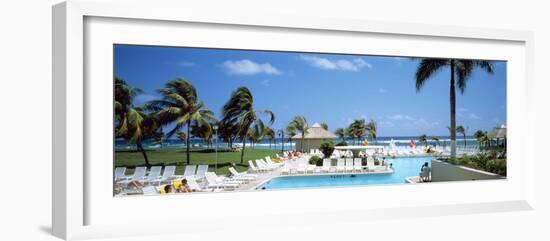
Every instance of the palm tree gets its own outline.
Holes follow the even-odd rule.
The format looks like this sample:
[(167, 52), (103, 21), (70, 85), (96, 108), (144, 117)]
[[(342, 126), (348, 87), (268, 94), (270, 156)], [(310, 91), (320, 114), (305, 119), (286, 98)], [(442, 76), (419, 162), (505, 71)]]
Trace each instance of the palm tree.
[(162, 125), (175, 124), (173, 128), (167, 133), (167, 137), (171, 137), (179, 131), (185, 126), (187, 127), (186, 139), (186, 152), (187, 164), (191, 163), (190, 154), (190, 132), (193, 124), (197, 124), (205, 128), (204, 135), (206, 136), (210, 136), (212, 132), (212, 128), (210, 124), (215, 121), (214, 113), (211, 110), (207, 109), (203, 102), (198, 100), (198, 96), (195, 88), (189, 81), (180, 78), (167, 82), (164, 88), (157, 91), (162, 95), (162, 100), (153, 100), (148, 103), (148, 108), (155, 111), (155, 115)]
[(345, 141), (346, 131), (342, 128), (337, 128), (335, 131), (335, 133), (338, 137), (342, 139), (342, 141)]
[(255, 148), (255, 144), (259, 142), (264, 138), (265, 134), (266, 127), (261, 123), (262, 124), (254, 125), (250, 129), (249, 137), (252, 143), (254, 150)]
[(320, 124), (320, 125), (324, 130), (328, 130), (328, 124), (323, 122), (323, 123)]
[(259, 118), (259, 114), (264, 114), (268, 116), (270, 125), (275, 121), (275, 116), (273, 112), (269, 110), (256, 110), (254, 107), (254, 100), (252, 94), (248, 88), (244, 87), (240, 87), (231, 93), (230, 99), (223, 105), (222, 116), (223, 114), (222, 122), (237, 126), (237, 135), (241, 140), (243, 145), (241, 151), (241, 165), (244, 161), (245, 145), (248, 131), (252, 125), (257, 126), (265, 126), (261, 118)]
[(455, 88), (458, 87), (461, 93), (465, 92), (467, 81), (470, 78), (475, 67), (477, 67), (491, 74), (493, 73), (493, 66), (491, 61), (479, 60), (444, 59), (438, 58), (422, 58), (416, 71), (416, 90), (419, 91), (430, 77), (440, 70), (449, 66), (450, 70), (450, 119), (451, 141), (451, 156), (456, 158), (456, 94)]
[(202, 124), (198, 122), (193, 123), (191, 127), (191, 132), (192, 136), (201, 138), (202, 139), (207, 143), (209, 147), (212, 147), (212, 142), (213, 134), (212, 127), (216, 125), (217, 121), (214, 118), (210, 120), (209, 119), (207, 124)]
[(419, 136), (419, 142), (424, 142), (425, 146), (427, 146), (427, 135), (425, 134), (423, 134)]
[(474, 134), (474, 136), (478, 142), (479, 143), (479, 147), (481, 148), (483, 143), (484, 143), (484, 140), (486, 136), (486, 132), (485, 132), (481, 130), (477, 130)]
[(185, 132), (179, 131), (176, 133), (176, 137), (184, 144), (186, 144), (187, 137), (186, 136)]
[(456, 132), (462, 134), (463, 136), (464, 143), (464, 147), (466, 147), (466, 134), (467, 128), (466, 128), (461, 125), (460, 125), (456, 127)]
[(300, 149), (303, 153), (303, 146), (305, 138), (305, 136), (308, 132), (308, 126), (306, 118), (303, 116), (295, 116), (291, 121), (288, 126), (296, 130), (301, 132), (301, 142)]
[(264, 132), (265, 137), (267, 137), (269, 141), (269, 149), (271, 149), (271, 145), (273, 141), (274, 142), (276, 138), (276, 134), (274, 130), (273, 129), (269, 127), (265, 127)]
[(286, 131), (290, 147), (292, 147), (292, 139), (297, 133), (297, 131), (295, 127), (289, 125), (289, 126), (286, 127)]
[(345, 130), (345, 135), (346, 135), (352, 138), (352, 145), (355, 145), (355, 133), (354, 135), (355, 131), (354, 128), (350, 123), (350, 127), (349, 125)]
[[(365, 134), (367, 130), (366, 124), (364, 119), (357, 119), (352, 122), (348, 128), (347, 133), (348, 131), (348, 135), (352, 136), (357, 138), (358, 141), (361, 141), (362, 138)], [(355, 145), (355, 140), (354, 143)]]
[(372, 139), (374, 139), (375, 143), (377, 143), (377, 124), (374, 120), (370, 120), (368, 124), (367, 122), (366, 128), (368, 132), (368, 137)]
[(230, 149), (234, 148), (233, 147), (233, 143), (236, 137), (237, 137), (238, 127), (229, 123), (227, 123), (223, 121), (219, 121), (218, 123), (219, 127), (218, 132), (219, 138), (228, 143)]
[(158, 122), (154, 117), (145, 113), (143, 107), (133, 107), (133, 100), (137, 94), (142, 93), (141, 89), (129, 86), (125, 81), (119, 78), (115, 77), (115, 102), (114, 106), (115, 110), (115, 138), (124, 138), (129, 143), (135, 143), (138, 151), (142, 153), (146, 166), (150, 166), (149, 160), (145, 150), (142, 145), (142, 141), (149, 138), (158, 138), (159, 132), (162, 136), (162, 131)]

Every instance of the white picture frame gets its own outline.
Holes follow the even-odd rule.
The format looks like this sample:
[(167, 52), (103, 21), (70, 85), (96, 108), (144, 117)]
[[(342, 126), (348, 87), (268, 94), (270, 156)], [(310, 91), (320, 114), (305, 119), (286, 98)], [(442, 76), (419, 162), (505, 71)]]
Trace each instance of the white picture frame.
[[(373, 22), (344, 19), (305, 18), (259, 13), (243, 16), (221, 15), (215, 16), (209, 15), (205, 9), (196, 9), (184, 2), (172, 1), (162, 4), (125, 1), (98, 2), (74, 0), (55, 5), (53, 11), (53, 192), (52, 222), (53, 234), (64, 239), (77, 239), (172, 232), (173, 228), (170, 224), (178, 220), (178, 227), (185, 221), (163, 217), (163, 211), (156, 212), (143, 211), (142, 215), (156, 224), (141, 228), (138, 224), (132, 223), (131, 216), (110, 222), (104, 218), (90, 219), (90, 216), (106, 217), (99, 212), (109, 213), (118, 208), (122, 214), (129, 212), (131, 208), (156, 205), (161, 209), (186, 202), (190, 205), (201, 205), (206, 206), (222, 199), (233, 200), (231, 205), (240, 205), (238, 201), (253, 200), (258, 203), (273, 200), (272, 204), (291, 196), (303, 202), (314, 200), (326, 200), (327, 196), (365, 198), (365, 194), (378, 197), (388, 196), (394, 199), (373, 199), (370, 207), (359, 206), (352, 208), (314, 204), (298, 211), (292, 204), (284, 203), (250, 214), (245, 214), (229, 209), (217, 214), (209, 212), (210, 218), (205, 218), (196, 210), (186, 211), (184, 215), (190, 215), (194, 222), (187, 222), (188, 232), (202, 232), (206, 227), (219, 229), (240, 227), (226, 221), (228, 215), (236, 222), (244, 222), (253, 227), (259, 224), (246, 221), (253, 216), (263, 224), (290, 226), (304, 222), (319, 223), (363, 220), (523, 210), (533, 209), (535, 171), (534, 136), (533, 111), (530, 107), (533, 100), (533, 33), (526, 31), (488, 29), (403, 23)], [(148, 25), (152, 32), (166, 24), (179, 29), (183, 25), (203, 24), (204, 28), (195, 31), (208, 31), (208, 25), (217, 31), (221, 28), (225, 31), (245, 31), (251, 34), (297, 34), (307, 35), (313, 33), (321, 37), (333, 34), (337, 38), (341, 35), (355, 34), (359, 37), (365, 35), (417, 41), (439, 41), (446, 44), (436, 47), (455, 46), (460, 49), (474, 43), (487, 46), (496, 45), (509, 46), (507, 58), (511, 66), (508, 90), (508, 103), (509, 159), (511, 164), (507, 181), (495, 181), (441, 183), (426, 185), (381, 187), (324, 189), (257, 193), (237, 193), (198, 195), (188, 200), (181, 196), (134, 198), (124, 198), (112, 201), (106, 196), (95, 191), (98, 185), (89, 183), (96, 176), (103, 176), (108, 182), (113, 170), (104, 170), (85, 159), (91, 156), (88, 136), (90, 132), (89, 125), (93, 107), (87, 102), (99, 92), (87, 92), (99, 86), (85, 82), (86, 70), (94, 60), (87, 59), (86, 34), (98, 33), (98, 41), (119, 41), (100, 28), (86, 29), (86, 20), (107, 19), (98, 25), (111, 24), (119, 30), (129, 28), (125, 23)], [(121, 37), (127, 43), (142, 43), (150, 40), (128, 33)], [(501, 60), (502, 55), (494, 48), (478, 55)], [(178, 45), (183, 44), (165, 35), (155, 44)], [(384, 53), (401, 56), (414, 56), (413, 52), (405, 53), (398, 49), (388, 50)], [(293, 45), (272, 44), (270, 49), (289, 50)], [(438, 199), (437, 193), (445, 193), (445, 189), (452, 189), (454, 194)], [(402, 193), (408, 200), (396, 199), (395, 193)], [(327, 215), (335, 217), (329, 220), (320, 218)], [(412, 195), (422, 195), (426, 199), (419, 199)], [(263, 48), (259, 44), (248, 48)], [(353, 48), (339, 52), (354, 52)], [(181, 14), (181, 9), (187, 9), (186, 14)], [(238, 46), (227, 43), (224, 47)], [(521, 165), (516, 161), (521, 155)], [(292, 50), (304, 50), (302, 46)], [(437, 52), (431, 52), (431, 56), (437, 56)], [(252, 208), (258, 208), (256, 204), (250, 204)], [(490, 194), (481, 191), (492, 190)]]

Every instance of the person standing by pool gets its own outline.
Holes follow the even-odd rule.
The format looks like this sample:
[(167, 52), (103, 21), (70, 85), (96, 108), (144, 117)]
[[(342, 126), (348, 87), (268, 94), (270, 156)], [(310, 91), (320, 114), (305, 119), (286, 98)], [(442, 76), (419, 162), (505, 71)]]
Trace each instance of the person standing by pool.
[(420, 180), (420, 181), (425, 182), (430, 181), (430, 174), (431, 170), (429, 166), (428, 162), (425, 162), (421, 168), (421, 170), (419, 174)]

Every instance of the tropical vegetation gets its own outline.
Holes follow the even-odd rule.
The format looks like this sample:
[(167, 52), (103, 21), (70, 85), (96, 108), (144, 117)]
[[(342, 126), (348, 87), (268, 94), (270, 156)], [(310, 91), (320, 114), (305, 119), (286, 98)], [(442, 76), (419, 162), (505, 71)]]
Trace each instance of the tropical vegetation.
[(450, 107), (450, 114), (451, 156), (456, 158), (456, 88), (458, 87), (460, 93), (464, 93), (467, 86), (467, 82), (472, 75), (474, 70), (478, 68), (488, 73), (493, 74), (493, 65), (491, 61), (481, 60), (449, 59), (437, 58), (421, 58), (415, 74), (416, 90), (419, 92), (429, 79), (437, 72), (442, 69), (447, 68), (450, 70), (450, 87), (449, 91)]
[(162, 97), (160, 100), (152, 100), (145, 105), (147, 109), (153, 111), (153, 115), (161, 125), (165, 126), (170, 124), (174, 124), (174, 128), (166, 133), (166, 137), (170, 137), (177, 133), (186, 126), (186, 159), (190, 164), (190, 145), (191, 129), (194, 128), (195, 130), (194, 134), (204, 138), (207, 140), (211, 138), (212, 132), (212, 123), (216, 121), (214, 113), (206, 107), (204, 103), (198, 99), (198, 95), (194, 86), (188, 81), (184, 79), (178, 78), (177, 79), (167, 82), (164, 88), (157, 90)]
[(300, 151), (304, 152), (303, 146), (305, 138), (305, 137), (308, 133), (308, 124), (306, 118), (303, 116), (295, 116), (289, 123), (287, 128), (287, 132), (294, 132), (299, 131), (301, 134)]
[(246, 147), (246, 140), (249, 136), (251, 126), (254, 129), (253, 138), (260, 137), (259, 133), (265, 129), (264, 121), (260, 117), (263, 115), (267, 116), (269, 125), (273, 124), (275, 120), (275, 116), (272, 111), (265, 109), (256, 109), (254, 105), (254, 99), (252, 94), (248, 88), (244, 87), (240, 87), (233, 91), (229, 100), (224, 104), (222, 112), (222, 122), (231, 125), (236, 126), (237, 130), (237, 136), (242, 140), (241, 155), (241, 164), (244, 163), (244, 155)]

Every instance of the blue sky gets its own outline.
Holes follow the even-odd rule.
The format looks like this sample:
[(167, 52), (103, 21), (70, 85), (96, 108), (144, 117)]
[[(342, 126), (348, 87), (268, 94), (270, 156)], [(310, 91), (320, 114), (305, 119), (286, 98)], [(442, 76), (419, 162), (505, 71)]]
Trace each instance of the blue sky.
[[(419, 93), (415, 88), (414, 75), (418, 63), (408, 58), (355, 55), (317, 54), (283, 52), (229, 50), (144, 46), (115, 45), (115, 75), (125, 80), (132, 86), (140, 88), (145, 92), (135, 98), (135, 106), (159, 97), (157, 91), (168, 81), (179, 77), (189, 80), (196, 88), (200, 99), (219, 117), (223, 105), (228, 99), (232, 91), (241, 86), (246, 86), (252, 91), (256, 109), (271, 109), (277, 116), (272, 128), (277, 129), (286, 126), (295, 115), (304, 115), (311, 126), (315, 122), (326, 122), (331, 132), (340, 127), (346, 127), (352, 120), (362, 118), (378, 122), (378, 136), (417, 136), (421, 134), (447, 136), (449, 121), (449, 69), (441, 70), (428, 81)], [(493, 127), (506, 123), (506, 62), (494, 62), (495, 72), (492, 76), (478, 69), (469, 80), (464, 94), (457, 93), (457, 124), (467, 126), (470, 134), (479, 129), (490, 131)]]

